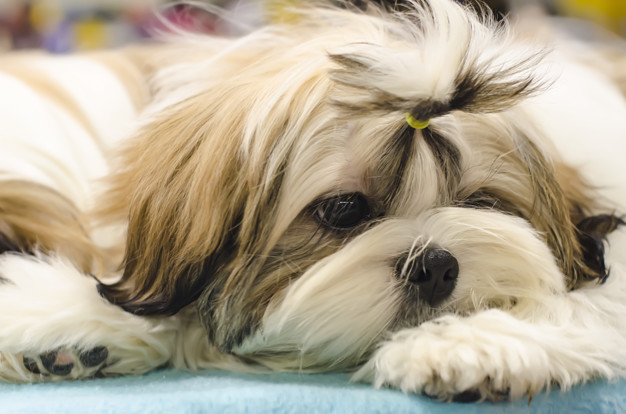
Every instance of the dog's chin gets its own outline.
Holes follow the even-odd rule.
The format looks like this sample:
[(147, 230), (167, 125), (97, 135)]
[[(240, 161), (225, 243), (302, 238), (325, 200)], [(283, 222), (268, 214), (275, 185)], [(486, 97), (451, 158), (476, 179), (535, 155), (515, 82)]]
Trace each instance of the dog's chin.
[[(392, 332), (409, 327), (414, 327), (448, 313), (469, 313), (493, 307), (506, 309), (543, 300), (542, 295), (565, 291), (564, 279), (546, 243), (524, 220), (493, 211), (450, 207), (437, 209), (413, 219), (389, 219), (366, 231), (329, 256), (314, 265), (282, 291), (276, 292), (257, 330), (231, 351), (273, 368), (304, 370), (320, 370), (354, 368), (369, 356), (379, 342)], [(454, 289), (434, 306), (420, 295), (420, 287), (398, 275), (396, 259), (412, 249), (418, 251), (432, 243), (435, 239), (438, 247), (452, 254), (458, 262), (459, 273)]]

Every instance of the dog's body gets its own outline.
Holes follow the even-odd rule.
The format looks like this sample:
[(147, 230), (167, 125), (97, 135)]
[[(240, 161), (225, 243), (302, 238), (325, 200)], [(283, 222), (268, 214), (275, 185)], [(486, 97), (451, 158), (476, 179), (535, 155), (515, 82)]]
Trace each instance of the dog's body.
[(472, 395), (495, 399), (532, 394), (555, 383), (565, 388), (598, 376), (612, 378), (626, 374), (626, 234), (618, 217), (626, 208), (626, 169), (622, 167), (626, 138), (626, 102), (621, 91), (617, 59), (571, 43), (558, 43), (550, 53), (446, 0), (414, 3), (402, 13), (317, 10), (297, 27), (271, 27), (234, 41), (190, 36), (168, 46), (151, 46), (79, 57), (9, 56), (0, 61), (2, 131), (0, 142), (0, 380), (31, 381), (142, 373), (165, 365), (186, 369), (217, 367), (236, 370), (357, 370), (355, 378), (447, 399)]

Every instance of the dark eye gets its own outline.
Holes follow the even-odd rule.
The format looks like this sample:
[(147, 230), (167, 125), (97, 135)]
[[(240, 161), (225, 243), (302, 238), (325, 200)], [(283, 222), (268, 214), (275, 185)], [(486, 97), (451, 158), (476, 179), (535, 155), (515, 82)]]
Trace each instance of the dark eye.
[(370, 208), (368, 202), (362, 194), (358, 193), (348, 193), (323, 200), (318, 204), (315, 212), (318, 220), (326, 226), (337, 229), (347, 229), (352, 228), (370, 218)]

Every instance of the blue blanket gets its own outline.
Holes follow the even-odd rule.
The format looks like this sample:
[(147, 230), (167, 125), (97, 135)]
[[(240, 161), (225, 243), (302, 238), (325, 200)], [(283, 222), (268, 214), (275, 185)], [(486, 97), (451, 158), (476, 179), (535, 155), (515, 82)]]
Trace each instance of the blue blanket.
[(215, 371), (193, 373), (165, 370), (138, 377), (127, 377), (71, 382), (25, 385), (0, 384), (0, 414), (71, 413), (165, 413), (169, 414), (206, 413), (363, 413), (444, 413), (448, 414), (491, 413), (626, 413), (626, 381), (610, 383), (599, 381), (577, 387), (565, 394), (558, 390), (535, 396), (530, 403), (526, 399), (511, 403), (443, 404), (421, 396), (409, 395), (389, 389), (375, 390), (366, 384), (348, 383), (348, 375), (338, 374), (326, 375), (275, 374), (269, 375), (244, 375)]

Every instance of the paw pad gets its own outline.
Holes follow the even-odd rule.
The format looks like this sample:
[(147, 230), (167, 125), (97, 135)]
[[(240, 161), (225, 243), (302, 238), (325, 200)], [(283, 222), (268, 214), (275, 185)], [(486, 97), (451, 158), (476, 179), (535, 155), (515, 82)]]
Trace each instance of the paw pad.
[(59, 376), (63, 377), (68, 376), (74, 371), (93, 371), (93, 376), (103, 366), (108, 357), (108, 348), (99, 346), (88, 350), (80, 352), (70, 349), (49, 351), (35, 356), (23, 355), (23, 366), (30, 372), (36, 374)]
[(466, 403), (476, 402), (480, 400), (482, 396), (479, 390), (468, 390), (457, 394), (453, 396), (452, 400), (453, 402)]
[(99, 365), (103, 363), (107, 359), (108, 355), (108, 348), (99, 346), (84, 352), (80, 353), (79, 358), (80, 362), (86, 367), (94, 367)]
[(73, 357), (68, 353), (64, 351), (51, 351), (40, 355), (40, 360), (43, 366), (49, 373), (54, 375), (65, 376), (69, 374), (72, 370), (74, 366)]
[(35, 359), (25, 356), (23, 356), (23, 364), (28, 371), (35, 374), (40, 374), (41, 372)]

